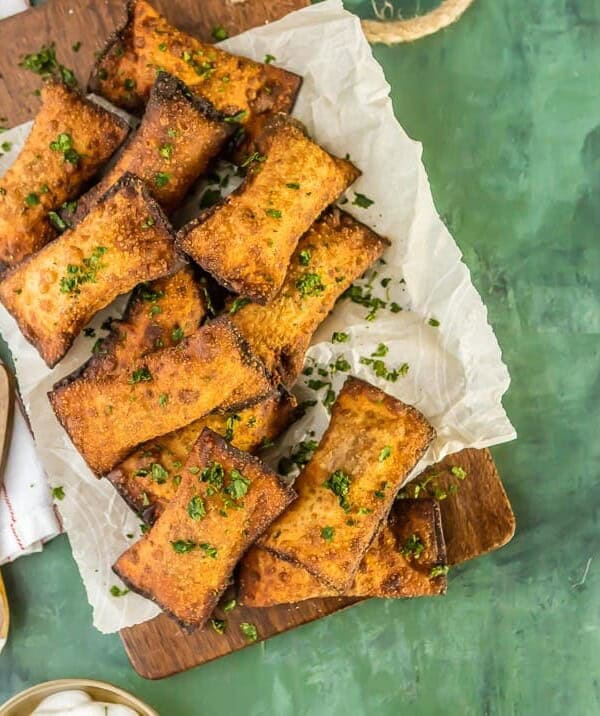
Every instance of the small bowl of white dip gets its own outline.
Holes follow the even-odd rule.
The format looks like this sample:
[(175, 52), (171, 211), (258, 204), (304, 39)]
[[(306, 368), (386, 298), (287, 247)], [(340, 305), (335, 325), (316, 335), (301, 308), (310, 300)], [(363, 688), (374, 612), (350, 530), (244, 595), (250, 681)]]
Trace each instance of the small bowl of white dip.
[(0, 707), (0, 716), (159, 716), (158, 712), (127, 692), (108, 683), (81, 679), (61, 679), (40, 684), (18, 694)]

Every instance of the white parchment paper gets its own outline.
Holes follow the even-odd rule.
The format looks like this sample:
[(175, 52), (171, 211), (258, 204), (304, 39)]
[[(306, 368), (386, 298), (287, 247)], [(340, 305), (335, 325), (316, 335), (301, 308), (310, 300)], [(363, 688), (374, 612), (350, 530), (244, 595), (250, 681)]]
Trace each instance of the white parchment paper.
[[(457, 246), (437, 214), (421, 158), (421, 146), (408, 137), (394, 117), (387, 84), (381, 69), (373, 58), (356, 17), (344, 11), (340, 0), (329, 0), (222, 43), (228, 50), (260, 60), (274, 54), (277, 64), (303, 75), (304, 83), (294, 112), (320, 144), (341, 157), (348, 153), (364, 174), (349, 192), (343, 208), (394, 242), (380, 263), (361, 282), (386, 303), (372, 322), (364, 320), (370, 309), (343, 299), (319, 330), (309, 354), (308, 363), (328, 366), (342, 355), (351, 364), (351, 373), (370, 381), (421, 410), (435, 426), (438, 437), (420, 467), (464, 447), (484, 447), (513, 439), (515, 435), (500, 400), (509, 385), (509, 376), (483, 304), (471, 281)], [(120, 583), (111, 571), (112, 562), (140, 535), (139, 522), (106, 480), (95, 480), (55, 419), (45, 395), (54, 382), (87, 360), (94, 338), (81, 336), (65, 359), (51, 372), (23, 337), (10, 316), (0, 308), (0, 330), (15, 356), (18, 378), (36, 438), (39, 454), (53, 486), (62, 485), (66, 496), (59, 506), (93, 611), (94, 624), (101, 632), (112, 632), (156, 616), (158, 607), (135, 594), (111, 597), (110, 586)], [(285, 455), (312, 430), (318, 439), (328, 422), (328, 412), (322, 404), (327, 388), (313, 392), (302, 378), (298, 387), (299, 398), (320, 401), (292, 427), (270, 457)], [(371, 356), (381, 342), (390, 349), (382, 359), (390, 371), (408, 363), (408, 372), (394, 383), (379, 377), (359, 359)], [(7, 169), (30, 128), (26, 125), (3, 135), (15, 144), (11, 153), (0, 159), (0, 171)], [(124, 305), (123, 297), (92, 322), (98, 331), (104, 317), (118, 314)], [(352, 204), (358, 191), (374, 202), (366, 209)], [(350, 337), (346, 343), (330, 343), (332, 331), (345, 331)], [(333, 390), (338, 391), (347, 373), (337, 372), (331, 376)], [(404, 309), (396, 314), (388, 309), (393, 301)]]

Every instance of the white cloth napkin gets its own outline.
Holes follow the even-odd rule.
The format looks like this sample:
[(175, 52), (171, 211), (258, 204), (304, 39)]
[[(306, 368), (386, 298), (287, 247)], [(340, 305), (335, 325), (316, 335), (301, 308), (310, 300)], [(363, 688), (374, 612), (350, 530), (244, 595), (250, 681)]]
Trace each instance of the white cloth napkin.
[[(18, 405), (16, 405), (10, 446), (4, 476), (0, 476), (0, 565), (9, 562), (20, 556), (40, 551), (44, 543), (62, 531), (60, 519), (53, 503), (46, 477), (35, 452), (33, 439)], [(23, 11), (29, 7), (28, 0), (1, 0), (0, 5), (0, 20)]]
[(15, 404), (13, 426), (6, 466), (4, 474), (0, 481), (0, 564), (12, 561), (20, 556), (41, 550), (43, 543), (54, 537), (63, 530), (58, 513), (53, 504), (51, 492), (43, 469), (35, 451), (33, 439), (18, 404)]
[(0, 19), (2, 19), (26, 10), (30, 5), (29, 0), (0, 0)]

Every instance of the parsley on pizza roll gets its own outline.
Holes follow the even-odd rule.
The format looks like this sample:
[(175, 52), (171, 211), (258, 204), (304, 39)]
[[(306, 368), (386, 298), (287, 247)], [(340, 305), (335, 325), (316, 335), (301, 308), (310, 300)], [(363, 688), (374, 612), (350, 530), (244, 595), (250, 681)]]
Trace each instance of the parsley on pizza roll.
[(59, 82), (49, 81), (42, 88), (42, 105), (36, 117), (30, 134), (16, 160), (0, 180), (0, 265), (7, 267), (13, 266), (40, 249), (57, 235), (57, 228), (64, 226), (57, 212), (63, 204), (77, 197), (83, 187), (99, 170), (123, 141), (128, 133), (128, 125), (115, 115), (83, 97), (76, 91)]
[(174, 270), (177, 263), (171, 228), (159, 207), (149, 196), (142, 182), (131, 175), (125, 175), (100, 200), (82, 222), (9, 271), (0, 285), (0, 300), (16, 320), (22, 333), (36, 348), (49, 367), (53, 367), (66, 353), (76, 337), (93, 316), (118, 296), (128, 292), (139, 283), (157, 278)]

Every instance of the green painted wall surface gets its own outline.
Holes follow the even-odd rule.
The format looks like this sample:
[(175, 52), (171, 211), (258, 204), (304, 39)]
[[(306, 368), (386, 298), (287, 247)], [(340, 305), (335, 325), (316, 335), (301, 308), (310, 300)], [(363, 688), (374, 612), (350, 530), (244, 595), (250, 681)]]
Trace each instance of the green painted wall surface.
[[(518, 531), (513, 543), (500, 552), (453, 571), (446, 599), (397, 602), (372, 601), (185, 674), (154, 684), (138, 678), (129, 666), (117, 636), (103, 636), (92, 630), (90, 610), (65, 537), (57, 539), (42, 552), (3, 569), (13, 609), (12, 637), (0, 659), (0, 700), (44, 679), (82, 676), (110, 680), (145, 698), (165, 716), (291, 714), (339, 716), (370, 714), (586, 716), (600, 713), (600, 286), (600, 1), (591, 0), (478, 0), (457, 26), (412, 46), (374, 49), (390, 81), (397, 116), (409, 133), (424, 143), (424, 156), (438, 208), (453, 232), (487, 305), (514, 380), (505, 403), (520, 439), (493, 451), (517, 513)], [(347, 2), (349, 9), (366, 8), (369, 2)]]

